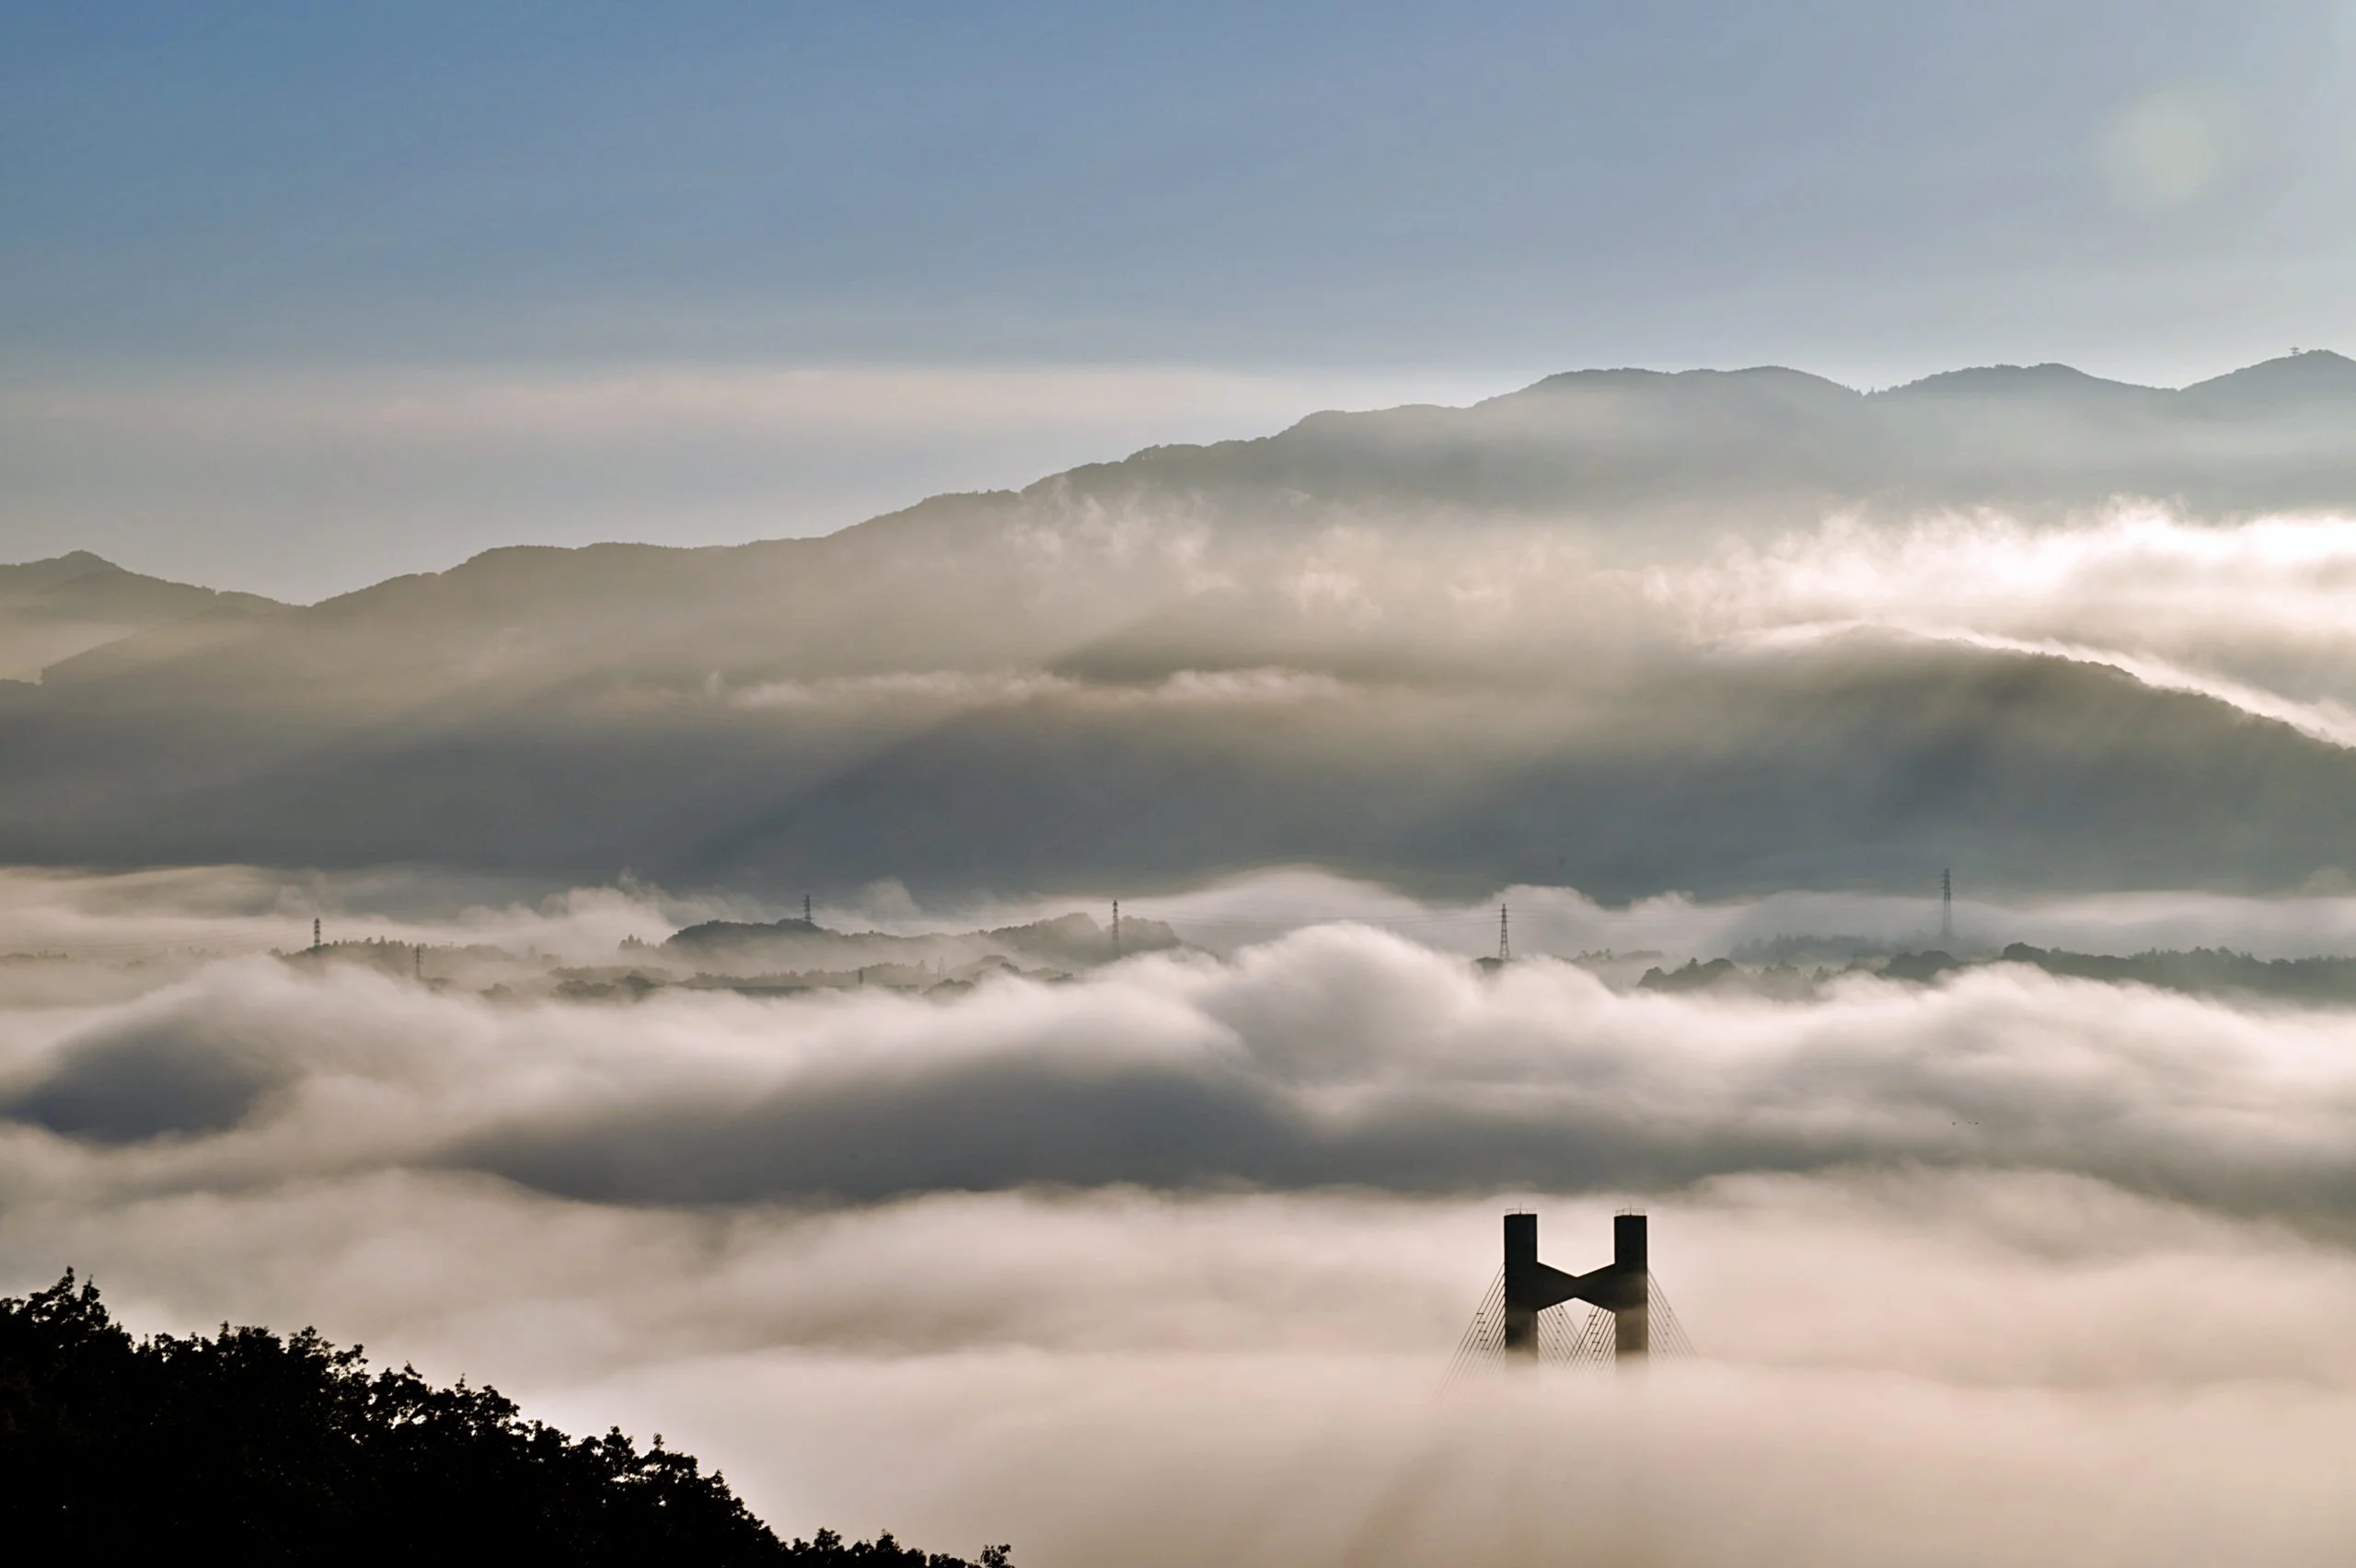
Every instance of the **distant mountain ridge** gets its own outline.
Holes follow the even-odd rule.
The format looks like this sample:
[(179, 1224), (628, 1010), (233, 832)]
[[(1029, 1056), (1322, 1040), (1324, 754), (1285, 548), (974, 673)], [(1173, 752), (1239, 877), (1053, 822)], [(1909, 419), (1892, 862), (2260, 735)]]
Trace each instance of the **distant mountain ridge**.
[(1075, 913), (1021, 925), (964, 932), (904, 936), (871, 931), (837, 931), (796, 918), (766, 923), (708, 921), (678, 930), (658, 947), (659, 956), (732, 974), (826, 969), (843, 970), (867, 965), (936, 966), (946, 969), (1007, 960), (1078, 968), (1103, 963), (1129, 954), (1167, 950), (1180, 945), (1175, 932), (1165, 923), (1131, 917), (1117, 934), (1083, 914)]
[(56, 558), (0, 567), (0, 679), (36, 680), (45, 668), (121, 640), (198, 617), (267, 614), (285, 607), (258, 595), (194, 587), (129, 571), (90, 552), (78, 550)]
[(1317, 414), (1261, 440), (1151, 449), (1007, 492), (942, 496), (827, 536), (690, 550), (638, 545), (505, 548), (300, 608), (155, 582), (79, 555), (0, 571), (0, 636), (56, 623), (55, 605), (102, 600), (129, 629), (41, 666), (40, 686), (0, 684), (0, 859), (36, 863), (443, 863), (561, 879), (637, 872), (678, 883), (837, 889), (895, 877), (923, 890), (1114, 892), (1246, 865), (1309, 861), (1433, 888), (1559, 879), (1610, 897), (1791, 886), (1911, 886), (1952, 859), (1983, 885), (2282, 887), (2356, 859), (2356, 755), (2208, 698), (2158, 690), (2100, 664), (1874, 634), (1727, 660), (1680, 645), (1631, 572), (1842, 514), (1887, 523), (1945, 508), (1999, 507), (2032, 525), (2119, 494), (2177, 497), (2209, 516), (2356, 506), (2356, 363), (2309, 352), (2169, 392), (2103, 381), (2061, 366), (1981, 367), (1867, 394), (1793, 370), (1573, 372), (1471, 407)]
[[(1412, 497), (1466, 508), (1675, 504), (1715, 480), (1797, 484), (1829, 503), (1907, 499), (1964, 504), (2007, 500), (1985, 480), (2013, 457), (2021, 417), (2041, 425), (2031, 457), (2029, 504), (2084, 501), (2124, 492), (2234, 513), (2277, 506), (2356, 507), (2356, 359), (2312, 349), (2253, 364), (2175, 390), (2109, 380), (2056, 363), (1967, 367), (1868, 392), (1784, 366), (1669, 372), (1634, 368), (1566, 371), (1469, 406), (1409, 405), (1364, 412), (1316, 412), (1271, 435), (1198, 445), (1159, 446), (1045, 477), (1022, 490), (941, 494), (843, 531), (938, 527), (956, 515), (999, 511), (1024, 501), (1160, 487), (1210, 491), (1276, 490), (1293, 504), (1363, 499), (1403, 479)], [(87, 580), (76, 593), (100, 598), (139, 588), (158, 597), (147, 626), (221, 605), (267, 613), (274, 601), (145, 578), (79, 549), (56, 559), (0, 567), (0, 617), (12, 617), (28, 597)], [(445, 571), (389, 579), (325, 602), (342, 605), (396, 594), (463, 572), (470, 594), (492, 597), (572, 551), (560, 547), (500, 547)], [(721, 561), (737, 553), (811, 543), (797, 538), (697, 550), (651, 546), (585, 547)], [(2316, 448), (2292, 483), (2275, 471), (2302, 443)], [(2053, 447), (2079, 441), (2079, 475), (2052, 461)], [(2197, 472), (2208, 446), (2215, 472)]]
[(1752, 525), (1785, 526), (1834, 506), (2006, 506), (2040, 511), (2085, 505), (2119, 494), (2175, 500), (2209, 514), (2356, 506), (2356, 361), (2322, 350), (2262, 363), (2175, 391), (2104, 380), (2060, 364), (1966, 368), (1870, 394), (1784, 366), (1723, 371), (1591, 370), (1565, 373), (1464, 409), (1425, 407), (1313, 415), (1276, 436), (1205, 446), (1153, 448), (1121, 462), (1084, 467), (1055, 480), (1100, 497), (1139, 488), (1288, 492), (1301, 502), (1406, 500), (1477, 511), (1643, 520), (1656, 535), (1664, 523), (1704, 530), (1746, 525), (1722, 514), (1729, 499), (1743, 499)]

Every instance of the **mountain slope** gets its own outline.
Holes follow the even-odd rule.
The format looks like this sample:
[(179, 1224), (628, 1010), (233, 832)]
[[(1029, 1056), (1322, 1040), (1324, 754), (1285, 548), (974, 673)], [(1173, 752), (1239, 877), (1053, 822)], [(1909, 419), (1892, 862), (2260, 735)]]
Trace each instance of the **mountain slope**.
[(1726, 643), (1696, 632), (1657, 576), (1729, 536), (1761, 538), (1845, 508), (1896, 527), (1914, 509), (2029, 498), (2032, 515), (2189, 474), (2231, 498), (2356, 495), (2344, 424), (2356, 364), (2310, 353), (2177, 393), (2126, 386), (2055, 366), (1989, 367), (1866, 396), (1794, 371), (1572, 373), (1474, 407), (1319, 415), (1264, 441), (1151, 450), (1005, 494), (942, 497), (828, 537), (715, 548), (504, 549), (297, 610), (159, 585), (82, 557), (8, 570), (0, 594), (186, 610), (49, 666), (40, 686), (0, 687), (0, 858), (39, 861), (434, 862), (570, 879), (632, 870), (670, 881), (834, 887), (887, 876), (935, 889), (1117, 887), (1268, 860), (1315, 860), (1437, 887), (1556, 876), (1607, 894), (1908, 883), (1953, 862), (1984, 886), (2282, 886), (2355, 859), (2356, 755), (2212, 698), (2154, 689), (2101, 665), (1868, 628), (1845, 637)]
[(123, 639), (194, 618), (265, 615), (283, 607), (254, 594), (224, 593), (133, 573), (85, 550), (61, 557), (0, 568), (0, 680), (34, 680), (48, 667)]
[(1589, 371), (1566, 374), (1472, 407), (1317, 415), (1263, 441), (1150, 450), (1120, 463), (1080, 468), (1058, 482), (1103, 503), (1151, 490), (1207, 495), (1266, 515), (1322, 512), (1320, 503), (1570, 516), (1621, 531), (1638, 524), (1654, 548), (1664, 532), (1768, 534), (1840, 506), (2072, 508), (2121, 494), (2177, 499), (2215, 515), (2282, 508), (2356, 508), (2356, 362), (2320, 351), (2265, 363), (2177, 392), (2102, 380), (2058, 364), (1957, 371), (1869, 395), (1781, 367), (1728, 372)]

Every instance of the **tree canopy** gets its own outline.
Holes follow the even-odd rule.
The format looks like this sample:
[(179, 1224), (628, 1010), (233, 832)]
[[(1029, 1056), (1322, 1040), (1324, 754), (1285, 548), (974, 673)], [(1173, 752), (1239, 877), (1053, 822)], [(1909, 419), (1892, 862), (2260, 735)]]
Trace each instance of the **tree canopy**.
[[(260, 1327), (224, 1327), (214, 1336), (134, 1338), (110, 1318), (95, 1286), (68, 1274), (50, 1289), (0, 1300), (0, 1532), (20, 1550), (50, 1544), (95, 1561), (207, 1548), (248, 1562), (382, 1562), (495, 1556), (573, 1562), (860, 1564), (862, 1568), (977, 1568), (964, 1560), (900, 1546), (890, 1534), (849, 1543), (833, 1531), (784, 1543), (696, 1458), (655, 1442), (643, 1450), (618, 1429), (581, 1439), (533, 1420), (491, 1387), (434, 1387), (409, 1366), (371, 1371), (359, 1346), (338, 1347), (309, 1328), (284, 1337)], [(1007, 1568), (1009, 1548), (983, 1550), (978, 1568)]]

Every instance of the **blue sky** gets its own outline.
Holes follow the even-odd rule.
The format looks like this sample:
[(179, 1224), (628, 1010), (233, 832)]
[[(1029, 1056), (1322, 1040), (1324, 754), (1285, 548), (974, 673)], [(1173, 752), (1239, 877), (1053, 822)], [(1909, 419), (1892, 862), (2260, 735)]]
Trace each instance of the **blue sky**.
[[(951, 485), (998, 484), (1149, 440), (1261, 431), (1320, 403), (1471, 397), (1575, 365), (1792, 363), (1871, 385), (1974, 362), (2061, 359), (2140, 380), (2183, 381), (2300, 345), (2349, 343), (2356, 228), (2356, 12), (2345, 4), (1228, 5), (121, 5), (0, 6), (0, 559), (80, 541), (163, 570), (302, 594), (523, 537), (645, 536), (683, 542), (806, 531)], [(671, 399), (666, 435), (610, 476), (612, 440), (474, 432), (458, 458), (382, 412), (508, 392), (577, 408), (587, 386), (736, 386), (849, 371), (876, 404), (850, 433), (811, 389), (703, 430)]]

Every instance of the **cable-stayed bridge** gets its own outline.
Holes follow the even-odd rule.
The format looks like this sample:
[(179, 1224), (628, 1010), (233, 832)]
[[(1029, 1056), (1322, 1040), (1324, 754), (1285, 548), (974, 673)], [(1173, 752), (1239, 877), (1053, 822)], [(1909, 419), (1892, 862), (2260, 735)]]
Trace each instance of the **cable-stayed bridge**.
[(1580, 1366), (1638, 1363), (1653, 1355), (1691, 1356), (1694, 1348), (1649, 1269), (1647, 1216), (1638, 1212), (1615, 1216), (1613, 1262), (1585, 1274), (1570, 1274), (1538, 1261), (1536, 1215), (1514, 1212), (1504, 1216), (1504, 1262), (1460, 1342), (1449, 1371), (1451, 1377), (1481, 1364), (1521, 1362)]

